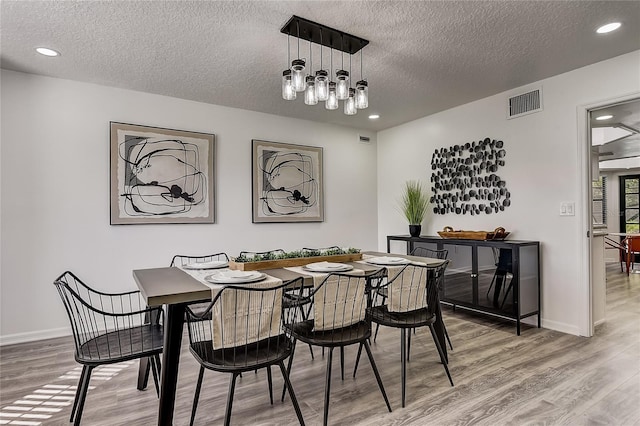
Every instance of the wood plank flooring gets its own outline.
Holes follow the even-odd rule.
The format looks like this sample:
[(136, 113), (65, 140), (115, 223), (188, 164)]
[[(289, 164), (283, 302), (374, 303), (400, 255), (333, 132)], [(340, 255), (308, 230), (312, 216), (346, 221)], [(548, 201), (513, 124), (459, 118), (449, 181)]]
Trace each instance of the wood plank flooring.
[[(524, 326), (521, 337), (516, 336), (514, 324), (445, 308), (445, 321), (454, 346), (450, 354), (450, 367), (455, 387), (449, 385), (428, 330), (418, 330), (412, 340), (411, 359), (408, 365), (407, 406), (401, 409), (399, 331), (381, 327), (377, 342), (371, 346), (394, 412), (387, 411), (368, 362), (363, 357), (356, 380), (352, 375), (357, 346), (346, 348), (345, 381), (340, 380), (339, 355), (334, 352), (329, 424), (337, 425), (640, 425), (640, 274), (621, 274), (617, 263), (607, 267), (607, 319), (590, 339)], [(0, 348), (0, 424), (18, 420), (33, 425), (67, 425), (70, 412), (69, 398), (80, 369), (73, 359), (73, 346), (70, 338), (55, 339)], [(85, 425), (152, 425), (156, 423), (157, 399), (153, 384), (145, 391), (136, 391), (137, 364), (131, 364), (119, 370), (104, 370), (101, 380), (92, 380), (83, 418)], [(269, 404), (265, 371), (243, 375), (237, 384), (231, 424), (242, 425), (281, 425), (298, 424), (289, 398)], [(307, 347), (300, 345), (297, 350), (291, 379), (307, 425), (321, 425), (326, 359), (316, 347), (313, 361)], [(196, 424), (222, 424), (229, 376), (206, 371)], [(175, 425), (187, 425), (199, 367), (188, 350), (185, 334), (179, 377)], [(282, 384), (281, 375), (274, 369), (274, 393), (279, 395)], [(6, 417), (17, 413), (38, 413), (51, 418)], [(7, 407), (44, 407), (45, 411), (21, 410)], [(53, 400), (51, 390), (67, 389)], [(42, 401), (58, 401), (57, 405), (43, 405)]]

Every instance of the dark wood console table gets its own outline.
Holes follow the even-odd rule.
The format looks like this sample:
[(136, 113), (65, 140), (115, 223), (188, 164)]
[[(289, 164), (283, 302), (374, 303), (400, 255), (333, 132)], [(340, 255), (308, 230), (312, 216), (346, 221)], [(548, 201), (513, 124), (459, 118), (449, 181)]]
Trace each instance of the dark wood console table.
[(458, 239), (446, 239), (428, 236), (412, 237), (408, 235), (387, 236), (387, 252), (391, 254), (391, 241), (401, 241), (406, 243), (406, 252), (410, 253), (417, 246), (434, 249), (447, 249), (451, 265), (447, 270), (441, 294), (441, 303), (470, 310), (501, 318), (515, 320), (518, 336), (521, 329), (521, 319), (537, 314), (537, 326), (541, 327), (540, 308), (540, 282), (539, 241), (502, 240), (504, 241), (491, 240), (487, 241)]

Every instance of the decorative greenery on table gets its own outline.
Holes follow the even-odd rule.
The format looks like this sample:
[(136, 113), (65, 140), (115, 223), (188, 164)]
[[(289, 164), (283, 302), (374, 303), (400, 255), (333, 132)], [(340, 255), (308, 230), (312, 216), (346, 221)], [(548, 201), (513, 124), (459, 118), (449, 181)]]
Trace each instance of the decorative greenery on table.
[(288, 259), (338, 255), (353, 254), (360, 253), (360, 249), (352, 248), (343, 249), (338, 247), (333, 247), (325, 249), (307, 249), (297, 250), (289, 252), (285, 252), (281, 250), (277, 250), (261, 253), (256, 253), (249, 257), (246, 252), (242, 252), (239, 256), (235, 258), (235, 262), (244, 263), (264, 261)]

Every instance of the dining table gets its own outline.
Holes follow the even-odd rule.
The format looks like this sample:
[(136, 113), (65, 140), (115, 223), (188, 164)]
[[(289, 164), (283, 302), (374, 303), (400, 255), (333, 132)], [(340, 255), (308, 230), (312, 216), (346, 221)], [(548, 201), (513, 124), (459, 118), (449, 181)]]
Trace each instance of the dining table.
[[(185, 308), (191, 304), (211, 300), (212, 289), (177, 266), (133, 270), (133, 277), (148, 307), (165, 306), (164, 331), (164, 343), (160, 376), (160, 393), (157, 425), (172, 425), (173, 421), (177, 383), (185, 317)], [(285, 268), (274, 268), (259, 271), (279, 279), (285, 283), (302, 277), (304, 286), (314, 287), (314, 279), (312, 275), (305, 274)], [(365, 277), (373, 275), (380, 271), (384, 266), (367, 263), (365, 258), (391, 256), (391, 254), (373, 251), (365, 251), (362, 261), (343, 262), (362, 272)], [(446, 357), (445, 336), (441, 310), (438, 302), (436, 313), (435, 332)], [(393, 254), (392, 257), (401, 257), (411, 261), (433, 266), (440, 265), (444, 261), (439, 259)], [(143, 388), (148, 372), (145, 363), (141, 362), (138, 381), (138, 389)]]

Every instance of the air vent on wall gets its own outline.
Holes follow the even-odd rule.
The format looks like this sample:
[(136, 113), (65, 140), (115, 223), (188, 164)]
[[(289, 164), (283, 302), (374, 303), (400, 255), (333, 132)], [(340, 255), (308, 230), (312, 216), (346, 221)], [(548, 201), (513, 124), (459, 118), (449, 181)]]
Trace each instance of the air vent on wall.
[(540, 111), (543, 109), (542, 104), (542, 89), (540, 88), (515, 96), (509, 97), (507, 106), (508, 110), (507, 118), (509, 119), (518, 117)]
[(359, 142), (364, 143), (370, 143), (370, 137), (361, 135), (359, 135)]

